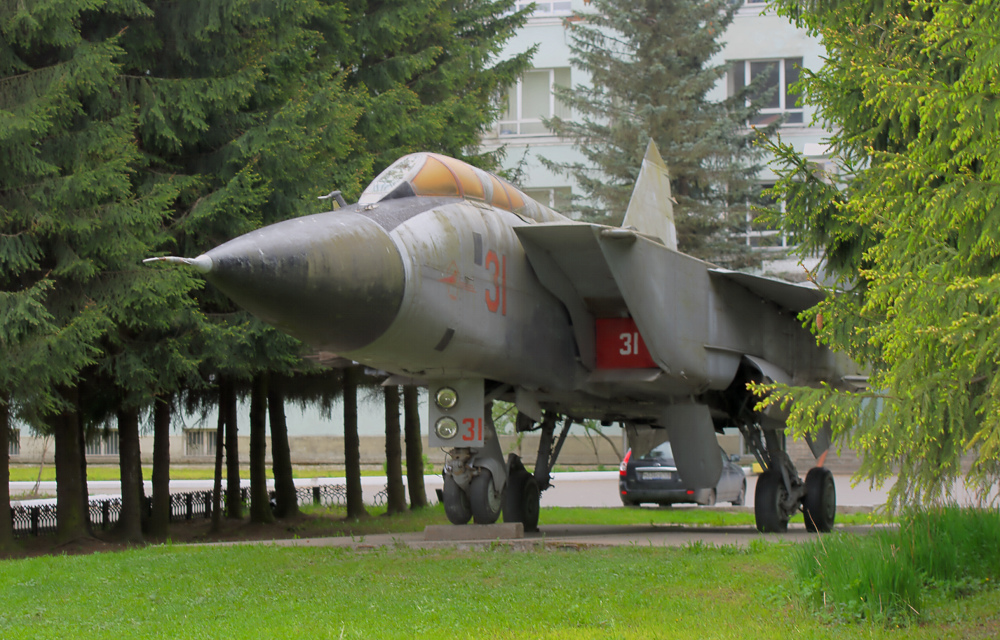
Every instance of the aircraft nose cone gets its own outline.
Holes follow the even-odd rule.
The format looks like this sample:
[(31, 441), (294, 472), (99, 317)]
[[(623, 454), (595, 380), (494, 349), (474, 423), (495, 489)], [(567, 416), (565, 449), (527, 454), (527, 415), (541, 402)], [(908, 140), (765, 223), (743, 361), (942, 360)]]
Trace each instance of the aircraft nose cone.
[(266, 322), (316, 347), (337, 353), (350, 351), (370, 344), (386, 330), (398, 312), (402, 301), (405, 279), (401, 256), (386, 231), (371, 219), (353, 212), (340, 211), (293, 219), (265, 227), (232, 240), (204, 254), (212, 262), (205, 278), (238, 304)]

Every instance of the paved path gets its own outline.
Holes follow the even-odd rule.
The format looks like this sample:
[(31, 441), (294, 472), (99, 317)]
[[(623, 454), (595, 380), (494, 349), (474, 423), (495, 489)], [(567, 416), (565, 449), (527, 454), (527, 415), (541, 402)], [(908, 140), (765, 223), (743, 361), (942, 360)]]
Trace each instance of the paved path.
[[(672, 525), (543, 525), (538, 532), (525, 534), (522, 538), (427, 540), (424, 532), (371, 535), (367, 536), (312, 538), (269, 541), (251, 541), (208, 543), (212, 545), (255, 544), (298, 547), (347, 547), (361, 550), (385, 547), (402, 547), (426, 549), (445, 548), (471, 549), (488, 547), (500, 544), (513, 548), (534, 549), (544, 548), (555, 549), (634, 545), (653, 547), (675, 547), (693, 544), (746, 547), (756, 540), (764, 542), (801, 542), (818, 538), (818, 534), (807, 532), (803, 525), (792, 525), (785, 534), (760, 534), (753, 526), (727, 527), (699, 527)], [(837, 531), (868, 533), (876, 528), (871, 526), (836, 527)]]
[[(541, 495), (541, 507), (617, 507), (622, 505), (618, 493), (618, 471), (602, 471), (598, 472), (562, 472), (553, 474), (552, 487)], [(885, 504), (892, 481), (887, 482), (883, 487), (871, 489), (865, 484), (852, 488), (850, 476), (835, 476), (838, 505), (846, 507), (864, 507), (877, 508)], [(172, 480), (170, 486), (173, 493), (211, 490), (212, 482), (208, 480)], [(366, 476), (361, 479), (366, 503), (373, 503), (377, 494), (385, 489), (385, 477)], [(116, 481), (88, 482), (88, 487), (93, 497), (108, 495), (115, 496), (120, 495), (120, 484)], [(342, 478), (313, 478), (296, 480), (296, 486), (300, 488), (321, 485), (343, 485), (346, 479)], [(428, 475), (424, 477), (428, 497), (434, 502), (436, 489), (442, 488), (443, 483), (440, 475)], [(10, 482), (11, 495), (23, 495), (33, 488), (34, 482)], [(956, 499), (962, 504), (974, 504), (971, 494), (967, 493), (959, 480), (955, 490)], [(753, 506), (756, 483), (756, 476), (748, 475), (747, 506)], [(55, 495), (55, 482), (42, 482), (39, 490), (44, 494)], [(151, 483), (146, 481), (146, 494), (151, 495)], [(249, 487), (249, 480), (244, 478), (242, 484)], [(273, 480), (268, 483), (273, 487)]]
[[(541, 507), (617, 507), (622, 505), (618, 493), (618, 471), (604, 471), (600, 472), (562, 472), (553, 474), (552, 488), (542, 493)], [(888, 487), (878, 490), (870, 490), (866, 487), (851, 488), (848, 476), (837, 476), (835, 480), (838, 494), (838, 506), (875, 507), (885, 504)], [(210, 480), (173, 480), (170, 485), (171, 493), (177, 493), (209, 490), (213, 486)], [(373, 503), (376, 495), (385, 488), (385, 477), (366, 476), (361, 479), (366, 503)], [(120, 495), (120, 484), (116, 481), (91, 481), (87, 485), (92, 496)], [(313, 478), (295, 480), (298, 488), (320, 485), (341, 485), (345, 483), (345, 478)], [(424, 477), (426, 490), (430, 499), (434, 500), (435, 490), (443, 487), (441, 475), (428, 475)], [(34, 482), (10, 482), (11, 495), (23, 495), (33, 488)], [(748, 475), (747, 506), (752, 506), (757, 476)], [(43, 494), (55, 495), (55, 482), (41, 482), (39, 489)], [(146, 494), (151, 494), (151, 483), (146, 481)], [(249, 479), (244, 479), (241, 484), (249, 487)], [(273, 487), (273, 480), (268, 483)]]

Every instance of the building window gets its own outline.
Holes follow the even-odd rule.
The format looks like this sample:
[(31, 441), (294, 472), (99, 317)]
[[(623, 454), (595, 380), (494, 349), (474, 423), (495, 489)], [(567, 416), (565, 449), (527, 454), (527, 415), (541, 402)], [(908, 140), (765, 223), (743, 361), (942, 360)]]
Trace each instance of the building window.
[(769, 124), (780, 118), (784, 118), (784, 124), (800, 124), (804, 122), (803, 108), (799, 103), (800, 95), (794, 88), (799, 79), (803, 58), (788, 58), (775, 60), (740, 60), (730, 62), (728, 77), (729, 96), (734, 95), (759, 78), (763, 84), (749, 99), (762, 105), (759, 113), (751, 120), (750, 124), (759, 125)]
[(568, 15), (572, 13), (572, 3), (569, 1), (564, 1), (546, 2), (518, 2), (515, 9), (519, 11), (529, 7), (533, 4), (535, 7), (532, 16)]
[(751, 203), (747, 210), (746, 225), (746, 244), (751, 247), (761, 249), (783, 249), (789, 246), (789, 238), (773, 225), (766, 223), (762, 217), (764, 209), (784, 211), (784, 202), (776, 199), (772, 196), (763, 192), (775, 186), (772, 184), (760, 184), (761, 192)]
[(572, 194), (570, 187), (557, 187), (555, 188), (527, 188), (522, 191), (537, 202), (557, 211), (565, 214), (569, 209)]
[(570, 87), (570, 68), (557, 68), (555, 69), (539, 69), (528, 71), (509, 89), (506, 109), (498, 123), (498, 133), (503, 136), (526, 135), (545, 135), (551, 133), (542, 122), (542, 118), (550, 118), (554, 116), (568, 117), (569, 109), (555, 98), (554, 86)]
[(88, 442), (86, 446), (86, 455), (91, 456), (114, 456), (119, 454), (119, 435), (117, 430), (108, 430), (103, 432), (97, 437)]
[(184, 434), (185, 456), (211, 456), (214, 452), (213, 444), (216, 433), (216, 430), (210, 429), (185, 429)]
[(9, 456), (16, 456), (20, 455), (20, 429), (9, 429), (9, 441), (8, 452)]

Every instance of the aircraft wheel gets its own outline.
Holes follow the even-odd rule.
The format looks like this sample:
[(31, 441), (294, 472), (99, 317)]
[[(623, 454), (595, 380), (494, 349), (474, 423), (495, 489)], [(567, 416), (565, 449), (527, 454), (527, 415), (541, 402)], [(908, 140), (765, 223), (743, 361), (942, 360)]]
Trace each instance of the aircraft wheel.
[(747, 489), (747, 484), (744, 479), (740, 491), (735, 499), (730, 503), (734, 506), (741, 506), (745, 504), (746, 493)]
[(836, 513), (836, 491), (833, 475), (828, 469), (821, 467), (815, 467), (808, 472), (805, 480), (806, 492), (803, 502), (806, 529), (811, 532), (828, 532), (832, 530)]
[(444, 479), (443, 496), (443, 501), (447, 518), (452, 524), (461, 525), (467, 524), (473, 514), (471, 509), (469, 496), (457, 484), (451, 475), (446, 475)]
[(767, 472), (758, 477), (755, 495), (755, 520), (758, 531), (765, 533), (773, 532), (778, 533), (786, 531), (790, 514), (783, 513), (782, 503), (786, 497), (787, 493), (779, 473)]
[(540, 493), (535, 477), (524, 469), (520, 469), (509, 477), (504, 499), (503, 516), (504, 522), (522, 522), (525, 532), (533, 532), (538, 530), (538, 522), (540, 506)]
[(475, 524), (492, 524), (496, 522), (500, 515), (503, 502), (503, 494), (495, 490), (492, 474), (488, 469), (481, 468), (479, 473), (471, 482), (469, 488), (469, 498), (473, 520)]

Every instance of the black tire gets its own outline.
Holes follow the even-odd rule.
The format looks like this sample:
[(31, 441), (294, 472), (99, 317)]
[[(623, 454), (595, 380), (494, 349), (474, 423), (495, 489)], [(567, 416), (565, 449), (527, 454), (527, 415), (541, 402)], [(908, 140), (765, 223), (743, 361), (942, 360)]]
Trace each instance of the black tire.
[(500, 515), (503, 503), (503, 494), (497, 495), (494, 489), (493, 477), (488, 469), (480, 468), (478, 475), (474, 477), (469, 486), (469, 501), (471, 508), (473, 523), (478, 524), (492, 524), (496, 522)]
[(805, 482), (806, 488), (806, 494), (803, 501), (804, 518), (807, 531), (827, 533), (833, 529), (836, 513), (836, 492), (834, 479), (832, 473), (828, 469), (821, 467), (815, 467), (808, 472)]
[(744, 506), (745, 502), (747, 487), (746, 480), (743, 480), (742, 485), (740, 491), (735, 499), (730, 503), (734, 506)]
[(525, 482), (521, 495), (523, 520), (522, 521), (525, 532), (537, 532), (540, 508), (540, 491), (537, 482), (533, 476), (529, 475)]
[(445, 475), (442, 496), (447, 518), (452, 524), (461, 525), (467, 524), (472, 517), (472, 512), (469, 497), (457, 484), (451, 475)]
[(779, 533), (787, 531), (788, 521), (791, 514), (785, 514), (781, 505), (787, 495), (780, 473), (768, 472), (758, 477), (755, 495), (755, 520), (758, 531), (765, 533)]
[(540, 493), (537, 482), (531, 474), (522, 467), (514, 470), (508, 480), (503, 503), (503, 520), (507, 523), (522, 522), (525, 532), (533, 532), (538, 530), (538, 521), (540, 506)]

